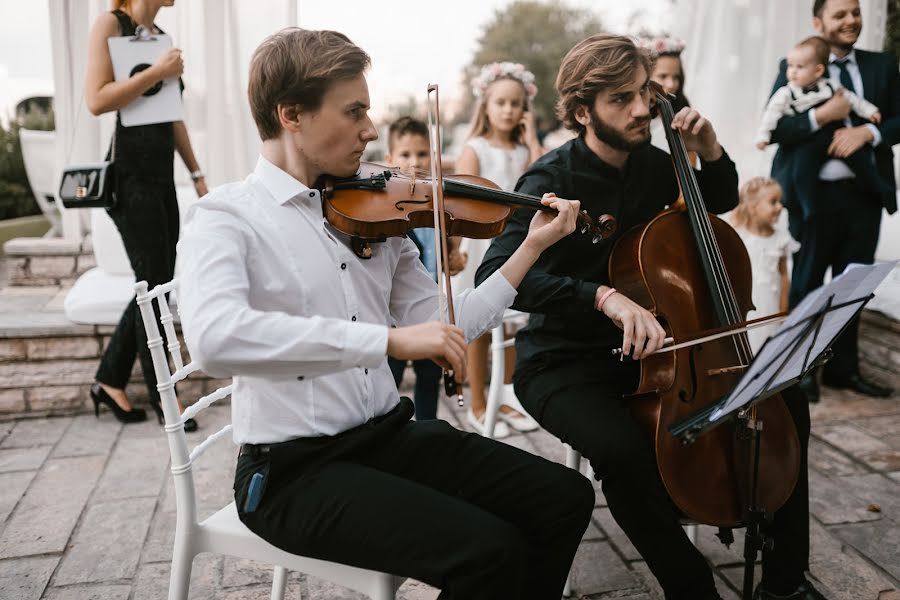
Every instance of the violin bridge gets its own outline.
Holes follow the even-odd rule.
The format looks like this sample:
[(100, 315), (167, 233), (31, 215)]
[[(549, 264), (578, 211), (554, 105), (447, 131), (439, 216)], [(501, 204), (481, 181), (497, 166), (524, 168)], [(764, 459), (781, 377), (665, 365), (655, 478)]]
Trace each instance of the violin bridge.
[(747, 365), (739, 365), (735, 366), (713, 369), (709, 369), (707, 373), (709, 377), (720, 375), (733, 373), (737, 373), (747, 369)]

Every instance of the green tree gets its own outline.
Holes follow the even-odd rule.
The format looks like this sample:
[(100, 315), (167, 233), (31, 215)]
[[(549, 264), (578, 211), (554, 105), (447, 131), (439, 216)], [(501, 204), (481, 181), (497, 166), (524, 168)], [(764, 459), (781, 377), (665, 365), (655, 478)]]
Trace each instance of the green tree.
[(887, 18), (885, 42), (884, 50), (893, 52), (895, 55), (900, 56), (900, 0), (888, 0), (887, 5)]
[[(483, 65), (493, 62), (506, 61), (523, 63), (534, 74), (538, 92), (533, 109), (536, 117), (556, 121), (554, 111), (556, 99), (555, 82), (561, 60), (574, 45), (589, 36), (603, 31), (598, 17), (588, 10), (571, 8), (558, 1), (544, 2), (533, 0), (517, 0), (497, 11), (491, 21), (486, 25), (478, 43), (478, 48), (471, 63), (466, 70), (466, 83), (476, 76)], [(469, 95), (462, 117), (467, 120), (471, 115), (474, 102), (469, 85), (465, 85)]]
[(36, 214), (40, 214), (27, 179), (19, 137), (19, 130), (24, 128), (31, 129), (49, 130), (54, 128), (53, 112), (34, 109), (23, 113), (15, 119), (11, 119), (7, 128), (0, 124), (0, 220)]

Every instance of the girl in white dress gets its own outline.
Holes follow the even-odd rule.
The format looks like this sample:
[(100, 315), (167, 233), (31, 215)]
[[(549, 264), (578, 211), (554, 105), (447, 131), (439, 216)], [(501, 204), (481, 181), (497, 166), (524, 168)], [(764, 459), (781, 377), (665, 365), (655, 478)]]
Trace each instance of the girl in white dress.
[[(788, 307), (789, 280), (787, 266), (788, 257), (799, 249), (800, 245), (792, 237), (779, 217), (782, 211), (782, 190), (779, 184), (771, 178), (757, 177), (745, 183), (740, 190), (740, 203), (730, 215), (731, 223), (743, 241), (750, 256), (752, 272), (752, 298), (755, 309), (746, 315), (749, 320), (785, 311)], [(748, 333), (751, 346), (755, 353), (778, 326), (774, 324), (751, 329)]]
[[(533, 74), (517, 63), (503, 62), (485, 65), (473, 82), (473, 92), (479, 100), (469, 136), (456, 163), (456, 173), (477, 175), (490, 180), (506, 191), (513, 191), (518, 179), (529, 165), (544, 153), (537, 137), (533, 115), (529, 110), (529, 103), (537, 92)], [(469, 344), (467, 366), (471, 394), (468, 421), (478, 432), (484, 433), (485, 391), (490, 333)], [(474, 286), (474, 276), (491, 240), (464, 239), (460, 249), (468, 255), (466, 267), (453, 281), (453, 290), (460, 290)], [(509, 434), (508, 425), (520, 431), (531, 431), (539, 425), (527, 415), (504, 404), (501, 408), (493, 436), (499, 438)]]

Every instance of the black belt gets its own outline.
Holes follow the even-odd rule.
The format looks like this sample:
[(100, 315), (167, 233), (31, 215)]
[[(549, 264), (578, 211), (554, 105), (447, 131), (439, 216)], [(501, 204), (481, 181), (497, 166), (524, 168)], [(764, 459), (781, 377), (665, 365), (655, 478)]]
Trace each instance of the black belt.
[(264, 444), (247, 444), (241, 444), (240, 449), (239, 456), (248, 455), (255, 458), (269, 453), (272, 445)]

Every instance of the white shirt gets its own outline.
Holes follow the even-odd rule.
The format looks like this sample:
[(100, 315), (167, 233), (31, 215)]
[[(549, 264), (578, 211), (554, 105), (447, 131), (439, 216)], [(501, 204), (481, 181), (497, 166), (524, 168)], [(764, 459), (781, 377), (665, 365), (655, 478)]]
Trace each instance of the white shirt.
[[(410, 239), (394, 237), (375, 245), (371, 259), (359, 259), (349, 247), (349, 239), (324, 222), (320, 195), (261, 157), (254, 172), (244, 181), (219, 187), (190, 209), (178, 251), (180, 275), (179, 306), (187, 348), (205, 371), (216, 377), (233, 376), (232, 415), (235, 443), (273, 443), (296, 438), (338, 434), (391, 410), (400, 399), (386, 359), (388, 328), (392, 323), (402, 326), (437, 320), (437, 288)], [(512, 304), (516, 291), (498, 271), (477, 288), (455, 297), (457, 321), (469, 340), (501, 322), (503, 311)]]
[[(778, 122), (782, 116), (802, 113), (827, 100), (833, 96), (836, 90), (842, 88), (839, 80), (820, 78), (811, 89), (806, 90), (790, 82), (778, 89), (771, 97), (764, 111), (760, 127), (757, 133), (756, 141), (769, 142), (771, 133), (776, 127)], [(878, 107), (862, 98), (849, 90), (844, 89), (844, 96), (848, 101), (853, 112), (864, 119), (870, 119), (875, 113), (879, 111)]]
[[(829, 181), (833, 181), (855, 177), (854, 173), (842, 160), (832, 159), (825, 162), (819, 173), (819, 179)], [(855, 89), (854, 92), (861, 98), (865, 97), (862, 79), (856, 59), (855, 49), (852, 49), (845, 58), (847, 70)], [(829, 53), (829, 74), (832, 79), (840, 81), (840, 69), (834, 62), (839, 58), (833, 53)], [(873, 124), (867, 125), (873, 135), (873, 139), (870, 143), (873, 148), (881, 143), (881, 135), (879, 129)], [(815, 108), (808, 112), (813, 133), (821, 127), (815, 119)], [(845, 122), (847, 127), (852, 126), (848, 118)]]

